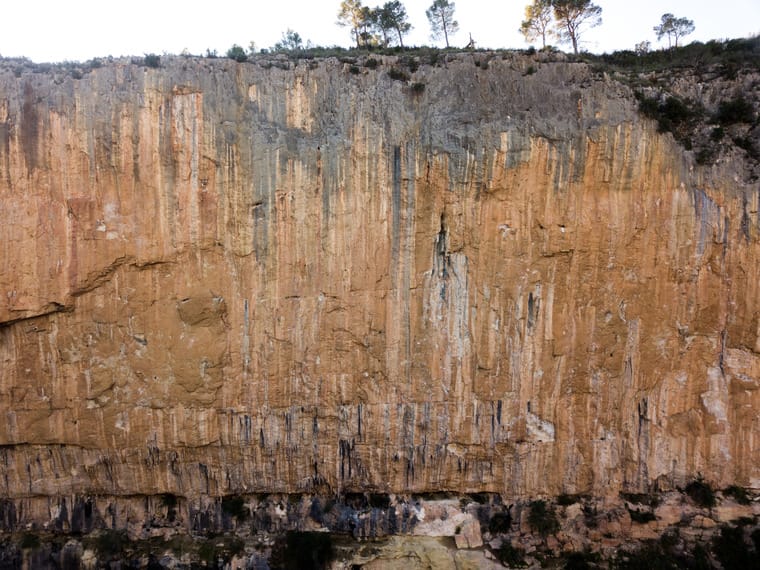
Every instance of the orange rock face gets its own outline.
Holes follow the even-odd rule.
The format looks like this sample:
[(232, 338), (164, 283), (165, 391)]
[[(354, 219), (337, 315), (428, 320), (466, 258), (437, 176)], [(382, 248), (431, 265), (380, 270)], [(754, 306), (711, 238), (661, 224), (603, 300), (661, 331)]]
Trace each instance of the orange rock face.
[(735, 179), (732, 162), (705, 170), (639, 113), (628, 89), (577, 64), (548, 62), (524, 76), (527, 61), (511, 55), (481, 67), (465, 55), (414, 72), (415, 87), (389, 78), (390, 57), (375, 70), (331, 61), (291, 63), (290, 69), (227, 60), (171, 59), (155, 70), (117, 61), (75, 80), (63, 72), (0, 74), (0, 490), (8, 498), (79, 493), (133, 495), (171, 492), (189, 497), (230, 493), (362, 490), (397, 493), (428, 490), (491, 491), (513, 496), (669, 489), (701, 474), (716, 485), (760, 486), (760, 193)]

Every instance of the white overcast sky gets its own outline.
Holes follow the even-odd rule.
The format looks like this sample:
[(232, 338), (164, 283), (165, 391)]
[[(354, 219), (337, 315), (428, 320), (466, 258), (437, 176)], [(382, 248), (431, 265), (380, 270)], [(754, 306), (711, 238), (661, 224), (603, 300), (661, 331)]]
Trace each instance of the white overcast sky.
[[(26, 56), (36, 62), (75, 60), (84, 61), (94, 57), (172, 53), (177, 54), (186, 49), (193, 54), (204, 54), (208, 48), (223, 53), (234, 43), (247, 47), (252, 40), (260, 48), (271, 47), (289, 27), (317, 45), (348, 47), (351, 42), (348, 30), (335, 25), (340, 0), (137, 0), (110, 2), (102, 0), (0, 0), (2, 7), (3, 31), (0, 35), (0, 55), (7, 57)], [(697, 29), (686, 41), (747, 37), (760, 33), (760, 0), (596, 0), (603, 9), (603, 24), (598, 28), (586, 30), (582, 38), (584, 49), (596, 53), (633, 48), (639, 41), (650, 40), (654, 46), (659, 45), (652, 30), (665, 12), (692, 19)], [(517, 31), (529, 0), (454, 0), (461, 31), (452, 38), (452, 45), (464, 46), (471, 32), (479, 48), (524, 48), (528, 45)], [(433, 0), (405, 0), (404, 4), (414, 28), (405, 40), (406, 45), (434, 45), (424, 11)], [(364, 0), (367, 6), (382, 4), (385, 0)]]

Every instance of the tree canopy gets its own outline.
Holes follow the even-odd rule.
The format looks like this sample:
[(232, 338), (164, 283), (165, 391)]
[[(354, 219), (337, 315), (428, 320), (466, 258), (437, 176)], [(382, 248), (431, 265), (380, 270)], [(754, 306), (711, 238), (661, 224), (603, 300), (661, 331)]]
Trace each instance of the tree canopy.
[(272, 47), (272, 51), (279, 52), (295, 52), (305, 48), (301, 35), (289, 28), (282, 35), (282, 39)]
[(585, 26), (594, 27), (600, 25), (602, 20), (601, 16), (602, 8), (592, 3), (591, 0), (551, 0), (552, 5), (557, 23), (558, 31), (561, 41), (571, 43), (573, 47), (574, 53), (578, 54), (578, 45), (581, 35), (581, 28)]
[(338, 25), (345, 27), (349, 27), (357, 48), (362, 47), (362, 31), (366, 24), (366, 8), (362, 6), (361, 0), (342, 0), (338, 14)]
[(403, 36), (410, 31), (412, 27), (408, 20), (406, 9), (402, 3), (398, 0), (387, 1), (381, 8), (376, 8), (377, 14), (377, 25), (383, 32), (388, 31), (392, 31), (397, 34), (399, 44), (403, 49)]
[(362, 5), (361, 0), (342, 0), (338, 16), (338, 25), (350, 28), (352, 37), (356, 43), (357, 48), (380, 44), (384, 46), (390, 45), (392, 36), (397, 36), (399, 44), (403, 48), (403, 37), (412, 27), (408, 20), (408, 16), (404, 5), (398, 0), (387, 1), (383, 6), (372, 8)]
[(686, 18), (676, 18), (672, 13), (666, 13), (662, 15), (660, 25), (653, 27), (659, 41), (663, 36), (667, 36), (669, 48), (674, 47), (678, 47), (678, 39), (692, 33), (695, 29), (694, 22)]
[(534, 0), (533, 4), (525, 6), (525, 19), (521, 24), (520, 31), (527, 41), (532, 41), (540, 37), (542, 41), (542, 47), (545, 48), (547, 37), (557, 36), (553, 26), (554, 23), (553, 12), (551, 0)]
[(459, 29), (459, 24), (454, 18), (455, 4), (446, 0), (434, 0), (433, 4), (426, 10), (426, 15), (429, 21), (432, 32), (432, 36), (436, 39), (443, 38), (448, 49), (449, 45), (449, 35), (456, 33)]
[(239, 62), (244, 62), (248, 60), (248, 55), (245, 51), (241, 46), (237, 44), (232, 44), (234, 45), (227, 50), (226, 55), (229, 58)]

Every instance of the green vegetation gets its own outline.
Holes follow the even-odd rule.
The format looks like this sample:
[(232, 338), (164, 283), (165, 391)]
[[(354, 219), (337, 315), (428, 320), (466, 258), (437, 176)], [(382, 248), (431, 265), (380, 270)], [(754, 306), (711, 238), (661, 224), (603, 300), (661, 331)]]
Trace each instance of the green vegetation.
[(669, 570), (678, 568), (677, 562), (663, 550), (662, 546), (655, 541), (648, 541), (639, 549), (632, 553), (627, 554), (623, 553), (616, 567), (620, 570)]
[(713, 40), (705, 43), (697, 42), (669, 50), (654, 50), (640, 53), (630, 50), (622, 50), (607, 54), (583, 54), (582, 59), (590, 63), (604, 64), (603, 69), (607, 71), (630, 72), (643, 72), (664, 71), (681, 68), (689, 68), (699, 71), (705, 71), (708, 66), (723, 66), (716, 70), (726, 78), (734, 78), (737, 70), (744, 67), (749, 68), (760, 69), (760, 36), (721, 41)]
[(404, 6), (399, 0), (391, 0), (380, 6), (372, 8), (362, 5), (361, 0), (343, 0), (340, 5), (337, 22), (339, 26), (348, 27), (357, 48), (370, 47), (374, 46), (387, 47), (398, 41), (399, 46), (403, 49), (403, 36), (413, 28), (408, 21), (408, 15)]
[(235, 44), (226, 51), (226, 57), (234, 60), (238, 62), (244, 62), (248, 60), (248, 55), (244, 49), (240, 45)]
[(686, 18), (676, 18), (672, 13), (664, 13), (661, 18), (661, 23), (653, 28), (658, 40), (667, 35), (669, 47), (678, 47), (678, 40), (683, 37), (692, 33), (695, 28), (693, 21)]
[(587, 570), (593, 568), (598, 568), (597, 564), (600, 560), (600, 557), (598, 553), (593, 553), (585, 551), (583, 552), (574, 552), (565, 556), (564, 570)]
[(559, 521), (552, 505), (548, 505), (544, 500), (535, 500), (530, 503), (529, 508), (529, 514), (528, 521), (531, 527), (543, 537), (545, 537), (558, 531), (560, 527)]
[(471, 500), (480, 505), (484, 505), (490, 503), (491, 497), (489, 493), (480, 492), (482, 493), (470, 493), (468, 496)]
[(95, 551), (99, 559), (109, 560), (123, 558), (123, 552), (132, 544), (125, 530), (117, 530), (107, 529), (99, 532), (96, 535), (87, 537), (85, 541), (85, 545), (89, 544)]
[(356, 44), (356, 48), (361, 48), (366, 45), (369, 24), (368, 20), (369, 16), (369, 10), (363, 6), (360, 0), (343, 0), (340, 5), (337, 22), (339, 26), (348, 27)]
[(150, 53), (152, 54), (145, 54), (144, 59), (144, 65), (151, 68), (160, 68), (160, 56), (156, 54)]
[(548, 38), (558, 37), (554, 27), (553, 8), (552, 10), (551, 0), (534, 0), (533, 4), (526, 6), (525, 11), (525, 19), (521, 24), (520, 31), (528, 42), (536, 40), (540, 37), (542, 41), (542, 48), (546, 48)]
[(729, 125), (739, 123), (753, 123), (755, 119), (755, 114), (752, 104), (741, 95), (729, 101), (723, 101), (719, 104), (717, 113), (714, 117), (715, 121), (723, 125)]
[(232, 558), (240, 554), (244, 551), (244, 543), (242, 539), (234, 536), (225, 536), (223, 537), (213, 537), (198, 543), (197, 548), (198, 559), (206, 564), (216, 568), (220, 559), (226, 565)]
[(20, 542), (20, 547), (23, 549), (37, 549), (40, 545), (40, 540), (37, 534), (27, 532), (22, 534)]
[[(691, 150), (693, 146), (693, 138), (695, 130), (705, 115), (704, 110), (700, 104), (694, 101), (683, 99), (674, 95), (668, 95), (663, 98), (659, 96), (647, 96), (638, 90), (635, 94), (639, 102), (639, 109), (644, 115), (656, 120), (658, 124), (658, 130), (663, 133), (670, 132), (679, 143), (687, 150)], [(705, 162), (709, 159), (710, 155), (705, 155), (701, 162)]]
[(620, 496), (630, 503), (640, 505), (644, 505), (652, 507), (657, 507), (660, 503), (660, 497), (656, 494), (650, 494), (628, 493), (620, 493)]
[(239, 521), (243, 521), (249, 517), (249, 510), (245, 503), (244, 499), (238, 495), (228, 495), (223, 497), (222, 498), (221, 503), (222, 511), (226, 514), (235, 518)]
[(611, 567), (621, 570), (672, 570), (686, 568), (697, 570), (707, 570), (713, 568), (708, 551), (698, 543), (690, 548), (683, 542), (677, 532), (662, 534), (659, 540), (653, 540), (645, 541), (637, 550), (630, 552), (620, 551), (618, 561)]
[(403, 36), (410, 31), (412, 27), (408, 20), (408, 15), (405, 8), (401, 2), (397, 0), (393, 0), (385, 3), (381, 8), (375, 8), (373, 17), (376, 26), (381, 32), (384, 38), (383, 45), (387, 47), (392, 41), (388, 35), (394, 32), (397, 36), (399, 45), (403, 50)]
[(172, 509), (176, 508), (178, 501), (177, 496), (171, 493), (164, 493), (159, 496), (160, 500), (162, 506), (167, 508)]
[(523, 549), (514, 547), (510, 543), (505, 541), (501, 546), (493, 551), (497, 559), (504, 565), (510, 568), (518, 568), (525, 567), (526, 563), (524, 557), (525, 553)]
[(426, 11), (426, 15), (431, 26), (432, 36), (437, 39), (444, 39), (446, 48), (450, 48), (449, 35), (454, 34), (459, 30), (459, 23), (454, 19), (455, 3), (448, 0), (435, 0), (432, 4)]
[(561, 506), (569, 506), (575, 504), (579, 502), (583, 499), (583, 496), (578, 494), (560, 494), (557, 498), (557, 504)]
[(713, 538), (712, 544), (712, 548), (715, 555), (720, 562), (724, 569), (743, 569), (756, 568), (760, 567), (760, 553), (757, 549), (751, 550), (745, 538), (743, 528), (733, 526), (725, 525), (720, 528), (720, 533)]
[(293, 53), (298, 52), (310, 46), (310, 42), (305, 45), (300, 35), (296, 32), (289, 28), (282, 34), (282, 39), (272, 47), (270, 51), (277, 53)]
[(407, 81), (411, 78), (406, 72), (395, 67), (393, 67), (389, 70), (388, 74), (391, 79), (401, 81)]
[(646, 510), (641, 510), (637, 508), (633, 509), (628, 508), (628, 511), (632, 521), (640, 524), (644, 524), (656, 520), (656, 517), (653, 512)]
[(749, 497), (745, 489), (736, 485), (732, 485), (723, 490), (724, 495), (733, 497), (736, 502), (743, 505), (747, 505), (751, 502)]
[(575, 54), (579, 53), (578, 44), (580, 40), (583, 27), (595, 27), (601, 24), (602, 20), (601, 15), (602, 9), (588, 0), (551, 0), (556, 22), (556, 31), (561, 41), (572, 45)]
[(170, 493), (160, 494), (160, 499), (161, 505), (167, 509), (167, 517), (170, 522), (174, 522), (176, 518), (176, 510), (178, 502), (177, 496)]
[[(698, 164), (709, 164), (724, 149), (732, 144), (744, 150), (749, 158), (760, 162), (760, 151), (750, 130), (757, 125), (756, 102), (745, 92), (715, 103), (713, 97), (703, 97), (697, 101), (684, 96), (675, 83), (675, 77), (685, 77), (692, 81), (710, 80), (721, 78), (733, 80), (739, 75), (760, 69), (760, 36), (749, 39), (690, 44), (686, 46), (637, 54), (629, 50), (600, 56), (584, 55), (580, 59), (589, 63), (598, 73), (613, 74), (617, 79), (630, 85), (639, 101), (639, 109), (645, 115), (656, 120), (660, 131), (672, 133), (677, 142), (688, 150), (693, 150)], [(703, 105), (715, 105), (708, 110)]]
[(711, 508), (715, 506), (716, 502), (714, 491), (708, 482), (706, 482), (700, 475), (700, 477), (692, 481), (685, 487), (684, 492), (698, 505), (704, 508)]
[(335, 551), (331, 535), (327, 533), (317, 532), (299, 532), (291, 531), (278, 540), (273, 548), (270, 564), (273, 568), (280, 568), (284, 570), (321, 570), (329, 567), (335, 556)]
[(386, 509), (390, 508), (391, 500), (389, 495), (384, 493), (369, 493), (369, 504), (371, 508), (382, 509)]
[(419, 61), (414, 57), (410, 55), (404, 55), (399, 58), (399, 63), (404, 66), (412, 73), (416, 72), (419, 67)]
[(322, 524), (324, 520), (324, 515), (326, 511), (321, 499), (316, 496), (312, 501), (309, 510), (309, 517), (317, 523)]
[(489, 521), (488, 529), (491, 534), (505, 534), (509, 532), (511, 526), (512, 518), (508, 510), (503, 512), (497, 512), (492, 515)]
[(684, 100), (675, 96), (668, 96), (663, 99), (656, 96), (648, 97), (637, 91), (636, 96), (639, 101), (639, 110), (645, 115), (657, 121), (660, 132), (670, 132), (683, 142), (687, 142), (684, 137), (693, 120), (701, 116), (702, 112), (694, 102)]

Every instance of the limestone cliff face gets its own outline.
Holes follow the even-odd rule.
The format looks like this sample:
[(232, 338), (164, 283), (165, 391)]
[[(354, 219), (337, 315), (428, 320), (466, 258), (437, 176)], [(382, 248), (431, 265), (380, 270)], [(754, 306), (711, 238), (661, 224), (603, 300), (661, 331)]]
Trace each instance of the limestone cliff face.
[(760, 191), (735, 177), (736, 164), (696, 168), (690, 156), (638, 114), (629, 90), (579, 64), (531, 61), (516, 54), (475, 66), (474, 56), (460, 55), (436, 66), (422, 65), (407, 83), (390, 78), (391, 57), (375, 69), (328, 60), (278, 66), (185, 58), (164, 61), (160, 70), (117, 61), (77, 79), (58, 73), (0, 73), (0, 493), (11, 498), (80, 494), (123, 495), (173, 493), (188, 497), (229, 493), (368, 490), (396, 493), (430, 490), (491, 491), (513, 496), (669, 489), (701, 474), (715, 484), (760, 485)]

